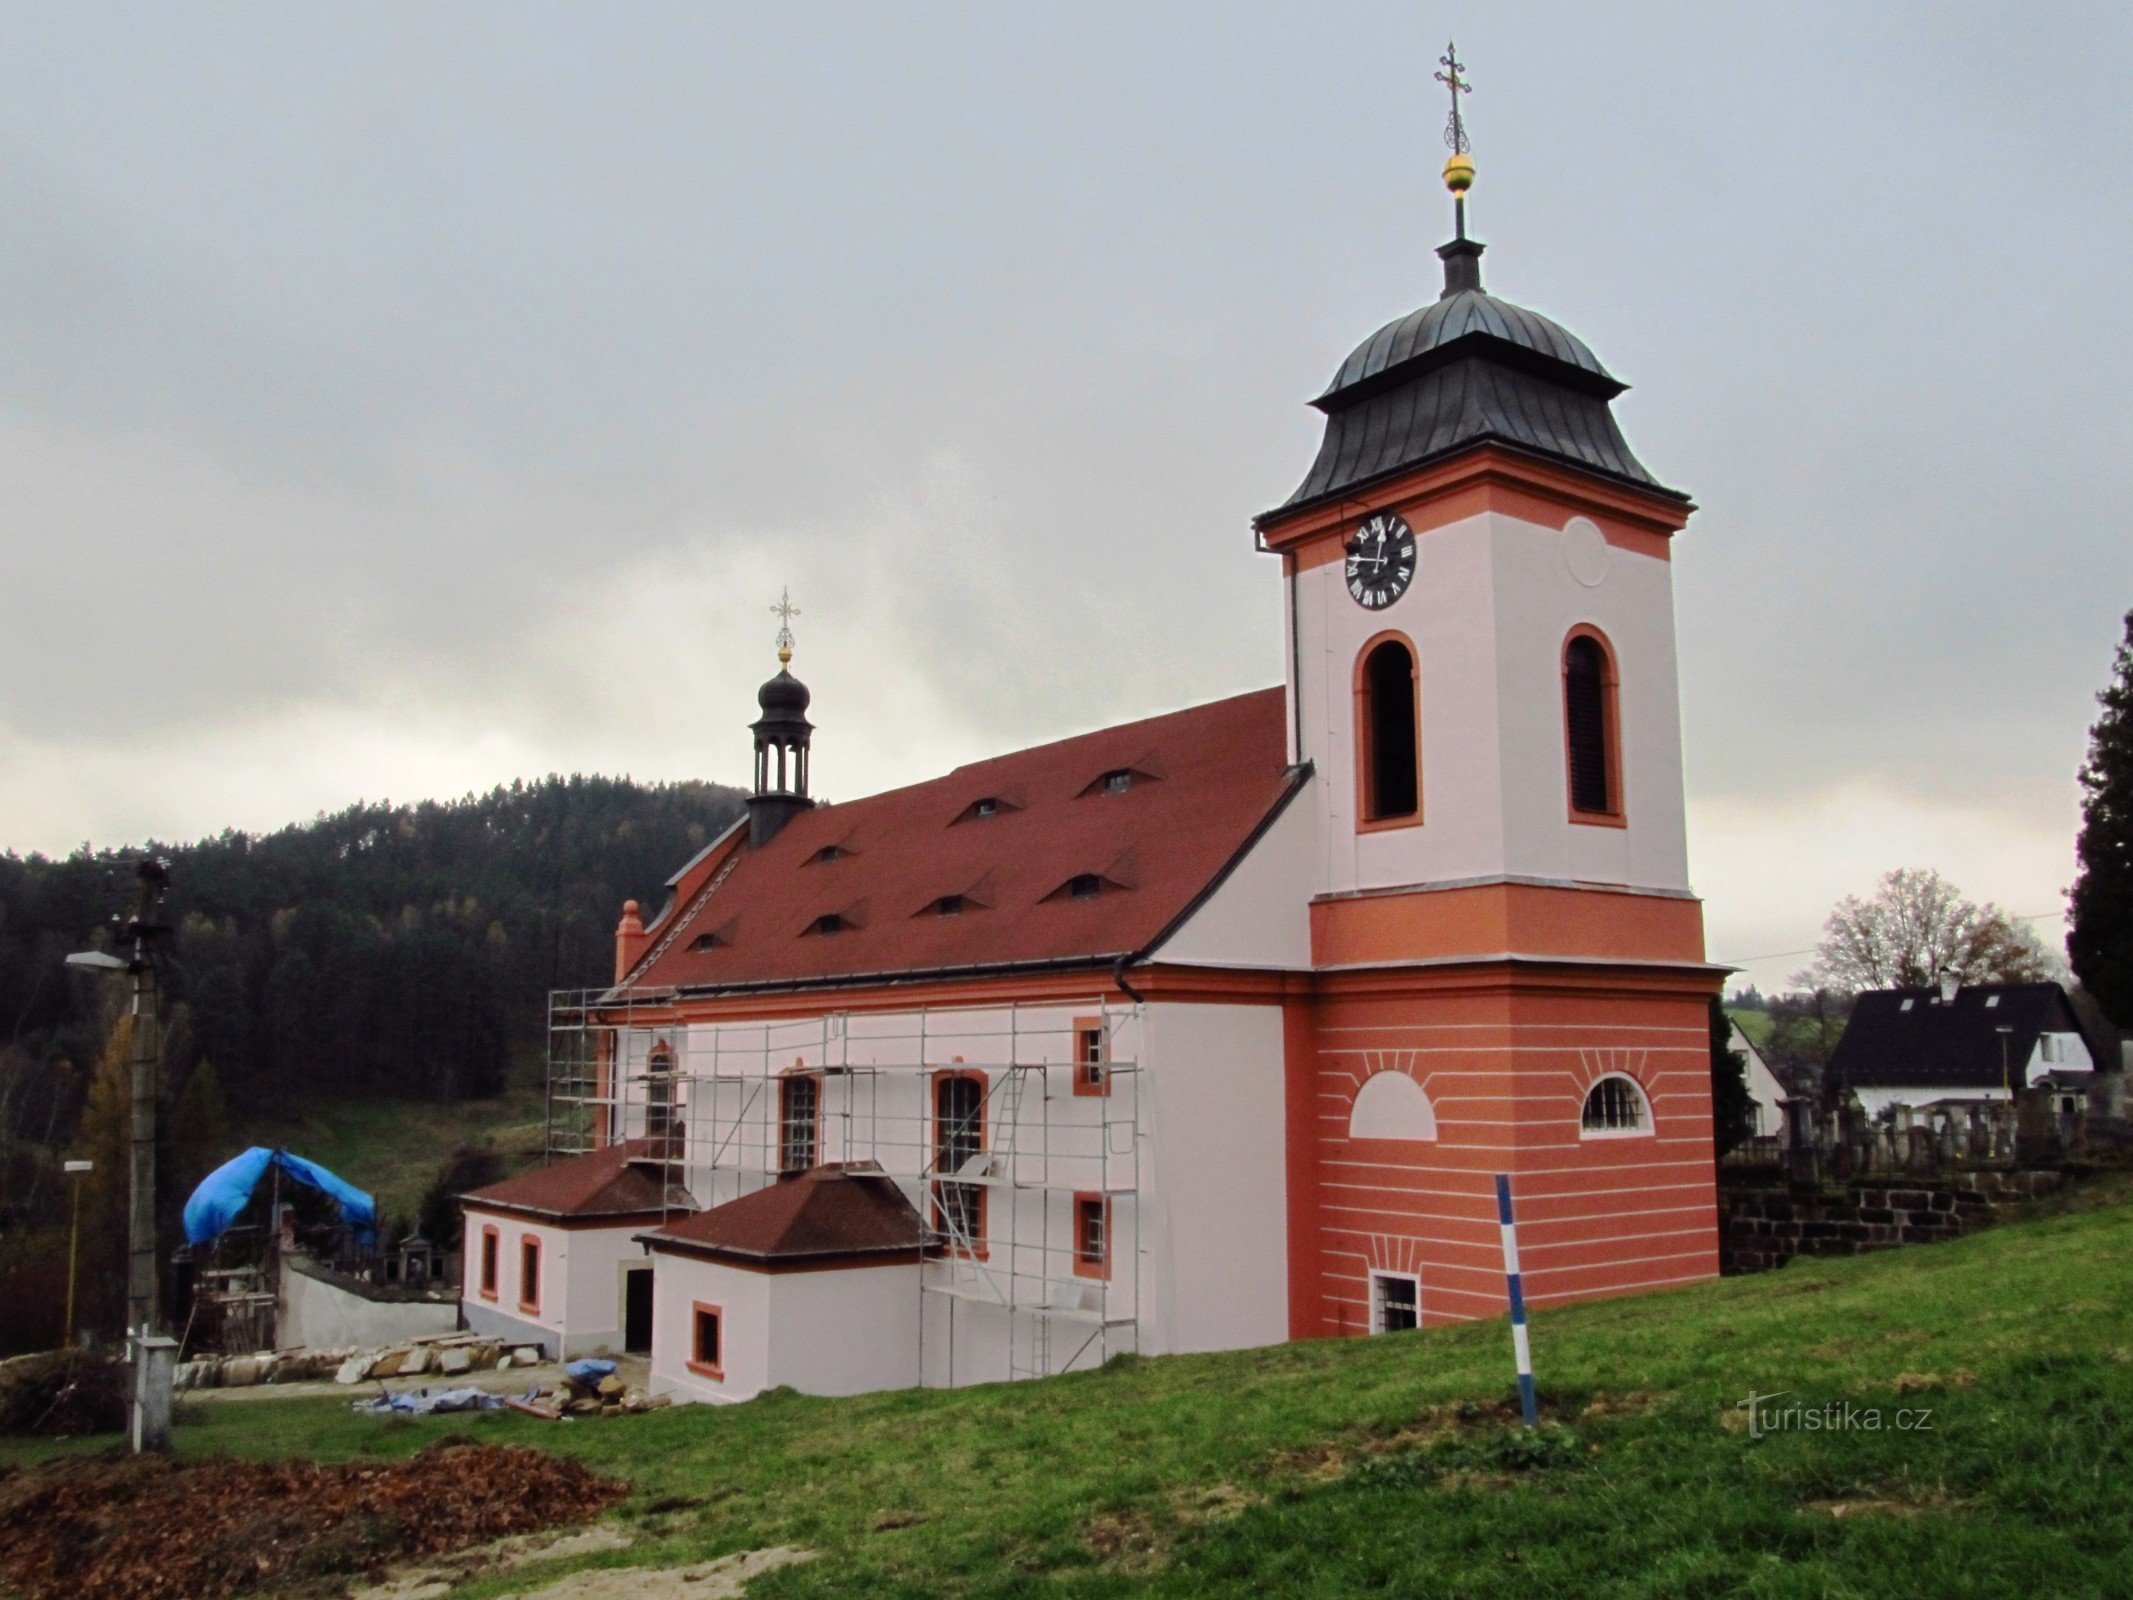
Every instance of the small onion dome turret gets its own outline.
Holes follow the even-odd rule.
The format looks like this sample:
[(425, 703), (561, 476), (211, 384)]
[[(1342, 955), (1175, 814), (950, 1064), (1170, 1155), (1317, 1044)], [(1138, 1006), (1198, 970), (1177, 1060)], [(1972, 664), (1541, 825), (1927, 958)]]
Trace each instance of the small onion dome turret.
[(807, 687), (782, 665), (779, 672), (760, 687), (757, 698), (762, 717), (752, 726), (758, 733), (791, 730), (808, 730), (811, 726), (805, 714), (811, 704), (811, 694)]

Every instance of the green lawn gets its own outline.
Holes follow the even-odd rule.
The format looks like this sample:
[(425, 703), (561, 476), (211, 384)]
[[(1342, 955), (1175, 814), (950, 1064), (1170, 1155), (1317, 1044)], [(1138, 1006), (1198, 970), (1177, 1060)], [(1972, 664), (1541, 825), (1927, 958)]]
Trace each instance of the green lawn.
[[(389, 1423), (352, 1417), (336, 1401), (194, 1405), (179, 1430), (184, 1451), (333, 1457), (403, 1454), (450, 1428), (557, 1449), (633, 1481), (634, 1548), (579, 1565), (668, 1564), (777, 1543), (818, 1549), (823, 1559), (759, 1579), (755, 1596), (1459, 1595), (2060, 1597), (2133, 1593), (2133, 1213), (2124, 1181), (2094, 1184), (2053, 1214), (1944, 1245), (1834, 1262), (1798, 1261), (1778, 1273), (1535, 1316), (1532, 1337), (1549, 1426), (1536, 1439), (1505, 1423), (1509, 1336), (1500, 1323), (1367, 1340), (1140, 1362), (1047, 1383), (825, 1401), (781, 1393), (735, 1408), (681, 1408), (641, 1417), (554, 1425), (514, 1416)], [(1879, 1410), (1882, 1428), (1749, 1435), (1740, 1402), (1750, 1392)], [(530, 1587), (524, 1572), (464, 1588), (468, 1598)], [(1897, 1410), (1930, 1410), (1927, 1426), (1897, 1430)], [(51, 1450), (0, 1445), (1, 1462)]]

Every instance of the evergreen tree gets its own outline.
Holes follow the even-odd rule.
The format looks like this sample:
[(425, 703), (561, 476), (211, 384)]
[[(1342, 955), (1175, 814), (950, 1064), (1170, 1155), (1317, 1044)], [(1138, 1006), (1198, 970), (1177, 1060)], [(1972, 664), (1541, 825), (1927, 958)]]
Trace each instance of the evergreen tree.
[(1714, 996), (1709, 1003), (1709, 1040), (1714, 1153), (1721, 1157), (1749, 1138), (1754, 1130), (1755, 1104), (1748, 1088), (1746, 1055), (1731, 1048), (1731, 1022), (1721, 1000)]
[(2133, 612), (2128, 613), (2110, 684), (2098, 697), (2104, 712), (2092, 728), (2089, 757), (2079, 776), (2084, 793), (2082, 825), (2077, 838), (2077, 873), (2069, 895), (2068, 954), (2074, 973), (2112, 1021), (2121, 1027), (2133, 1026)]

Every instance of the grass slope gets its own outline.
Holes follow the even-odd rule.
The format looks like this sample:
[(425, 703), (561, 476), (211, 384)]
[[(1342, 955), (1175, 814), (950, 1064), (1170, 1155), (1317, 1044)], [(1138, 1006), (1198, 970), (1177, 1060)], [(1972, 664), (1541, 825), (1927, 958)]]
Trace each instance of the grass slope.
[(512, 1171), (536, 1162), (545, 1143), (544, 1098), (537, 1065), (515, 1067), (511, 1086), (500, 1096), (445, 1104), (380, 1097), (322, 1100), (309, 1105), (293, 1118), (255, 1120), (232, 1131), (229, 1155), (250, 1144), (277, 1145), (319, 1163), (374, 1195), (384, 1219), (411, 1219), (444, 1161), (461, 1146), (489, 1145), (497, 1150)]
[[(668, 1564), (782, 1542), (820, 1550), (823, 1559), (759, 1579), (753, 1596), (1119, 1595), (2096, 1596), (2133, 1591), (2133, 1213), (2121, 1183), (2044, 1217), (1955, 1242), (1537, 1315), (1533, 1337), (1548, 1423), (1537, 1437), (1507, 1425), (1508, 1336), (1501, 1322), (1360, 1341), (1138, 1362), (1045, 1383), (825, 1401), (778, 1393), (743, 1406), (565, 1425), (508, 1416), (393, 1424), (356, 1418), (332, 1402), (193, 1406), (181, 1430), (181, 1449), (255, 1456), (402, 1456), (448, 1428), (545, 1446), (632, 1479), (636, 1546), (580, 1565)], [(1740, 1402), (1750, 1392), (1880, 1410), (1882, 1428), (1749, 1435)], [(466, 1587), (468, 1598), (531, 1586), (524, 1572)], [(1897, 1410), (1930, 1410), (1929, 1426), (1897, 1431)], [(0, 1461), (53, 1449), (11, 1445)]]

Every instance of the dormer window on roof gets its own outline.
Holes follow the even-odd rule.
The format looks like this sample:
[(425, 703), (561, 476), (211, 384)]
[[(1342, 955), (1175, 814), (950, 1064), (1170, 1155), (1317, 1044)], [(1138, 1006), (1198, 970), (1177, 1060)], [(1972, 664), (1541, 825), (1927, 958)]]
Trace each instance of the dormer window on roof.
[(817, 917), (808, 929), (810, 933), (820, 935), (830, 935), (845, 932), (850, 925), (842, 913), (830, 912)]
[(1068, 898), (1077, 899), (1093, 898), (1104, 892), (1105, 884), (1100, 875), (1092, 873), (1077, 874), (1066, 883), (1064, 891)]
[(974, 819), (990, 818), (998, 813), (999, 803), (997, 799), (992, 797), (986, 797), (973, 802), (969, 813)]
[(932, 908), (937, 915), (948, 916), (961, 914), (967, 907), (968, 901), (964, 895), (958, 893), (940, 896), (933, 904)]
[(851, 854), (844, 846), (834, 843), (822, 846), (809, 859), (809, 864), (833, 862), (842, 859)]
[(1106, 794), (1118, 794), (1126, 792), (1133, 786), (1134, 775), (1130, 769), (1117, 769), (1104, 774), (1101, 780), (1101, 791)]

